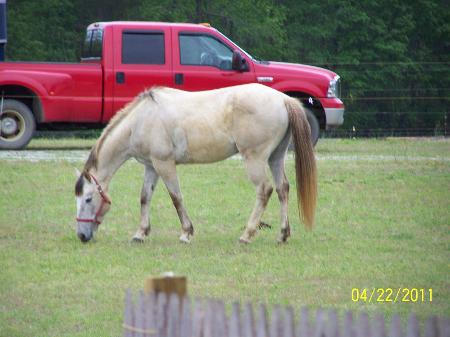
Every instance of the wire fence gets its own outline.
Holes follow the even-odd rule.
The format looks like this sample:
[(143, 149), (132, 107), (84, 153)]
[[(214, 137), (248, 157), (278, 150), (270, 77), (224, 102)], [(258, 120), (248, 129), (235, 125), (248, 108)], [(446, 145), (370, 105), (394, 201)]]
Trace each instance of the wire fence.
[[(324, 131), (321, 136), (325, 138), (385, 137), (389, 136), (396, 137), (418, 137), (423, 136), (430, 137), (441, 136), (448, 137), (450, 133), (450, 96), (432, 96), (430, 90), (441, 90), (450, 92), (450, 88), (420, 88), (415, 90), (421, 90), (428, 95), (414, 97), (402, 94), (403, 90), (406, 94), (409, 89), (378, 89), (364, 90), (355, 96), (345, 96), (341, 98), (345, 104), (344, 124), (338, 128)], [(87, 135), (95, 137), (99, 132), (86, 132), (87, 128), (100, 129), (104, 126), (100, 124), (92, 125), (83, 125), (66, 123), (61, 125), (56, 124), (39, 126), (37, 137), (64, 137), (62, 130), (67, 130), (67, 137), (81, 135), (84, 139)], [(6, 95), (11, 99), (33, 99), (35, 96), (25, 95)], [(388, 108), (392, 110), (372, 110), (378, 105)], [(79, 97), (64, 97), (76, 101)], [(52, 134), (51, 130), (57, 130), (61, 132)], [(77, 130), (81, 130), (78, 135)]]

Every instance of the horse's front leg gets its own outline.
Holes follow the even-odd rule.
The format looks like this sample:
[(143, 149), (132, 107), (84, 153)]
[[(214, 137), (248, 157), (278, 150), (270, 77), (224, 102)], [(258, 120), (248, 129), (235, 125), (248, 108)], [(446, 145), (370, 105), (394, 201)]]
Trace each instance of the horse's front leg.
[(164, 161), (152, 159), (154, 166), (158, 173), (160, 175), (166, 186), (173, 203), (176, 210), (182, 226), (182, 233), (180, 237), (180, 241), (184, 243), (190, 243), (190, 238), (194, 233), (194, 229), (191, 221), (184, 206), (181, 192), (178, 179), (176, 172), (176, 166), (174, 162), (170, 160)]
[(266, 161), (250, 158), (245, 158), (248, 176), (251, 181), (252, 181), (256, 188), (256, 202), (247, 224), (246, 228), (239, 241), (246, 244), (250, 242), (250, 240), (256, 232), (258, 227), (261, 223), (261, 218), (269, 200), (273, 190), (265, 172)]
[(141, 204), (140, 225), (138, 229), (134, 235), (132, 240), (135, 241), (142, 242), (149, 233), (151, 228), (150, 226), (149, 209), (152, 196), (158, 180), (158, 176), (154, 168), (151, 166), (145, 165), (144, 182), (142, 187), (140, 202)]

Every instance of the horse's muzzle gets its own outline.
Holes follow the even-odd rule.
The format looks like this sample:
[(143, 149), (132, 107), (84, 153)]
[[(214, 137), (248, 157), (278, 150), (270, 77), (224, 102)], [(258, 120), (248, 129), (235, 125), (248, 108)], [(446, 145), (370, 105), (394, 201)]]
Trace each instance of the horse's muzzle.
[(92, 238), (92, 234), (91, 236), (84, 235), (86, 234), (80, 232), (80, 233), (77, 234), (79, 239), (84, 243), (87, 243)]

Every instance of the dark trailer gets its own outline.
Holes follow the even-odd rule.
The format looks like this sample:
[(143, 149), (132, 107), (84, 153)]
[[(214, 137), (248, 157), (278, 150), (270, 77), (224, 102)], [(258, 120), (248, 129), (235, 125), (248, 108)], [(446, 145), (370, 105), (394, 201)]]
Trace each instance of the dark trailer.
[(7, 31), (6, 10), (6, 0), (0, 0), (0, 61), (4, 61), (5, 57), (5, 51), (7, 40)]

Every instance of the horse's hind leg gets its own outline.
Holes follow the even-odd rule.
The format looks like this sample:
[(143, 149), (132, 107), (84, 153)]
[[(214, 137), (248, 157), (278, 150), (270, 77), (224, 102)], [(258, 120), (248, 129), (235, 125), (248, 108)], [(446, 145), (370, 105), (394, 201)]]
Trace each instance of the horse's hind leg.
[(247, 172), (250, 180), (252, 181), (256, 188), (256, 202), (244, 232), (240, 238), (240, 243), (249, 243), (251, 238), (256, 232), (260, 222), (263, 213), (267, 205), (273, 189), (266, 174), (266, 168), (267, 162), (263, 160), (259, 160), (246, 158)]
[(290, 227), (288, 217), (288, 205), (289, 183), (286, 177), (285, 173), (284, 162), (284, 158), (280, 158), (275, 160), (269, 160), (269, 164), (275, 183), (276, 187), (276, 191), (280, 202), (280, 208), (281, 230), (280, 235), (278, 239), (279, 242), (286, 242), (290, 234)]
[(152, 166), (145, 165), (144, 181), (141, 192), (141, 199), (140, 197), (141, 209), (140, 226), (131, 240), (140, 242), (143, 241), (144, 237), (148, 235), (151, 229), (150, 224), (149, 212), (149, 208), (152, 196), (158, 180), (158, 176), (156, 172)]
[(182, 233), (180, 237), (180, 241), (186, 243), (190, 243), (190, 238), (194, 233), (194, 229), (191, 221), (183, 204), (183, 201), (178, 179), (176, 172), (176, 167), (174, 161), (162, 161), (154, 159), (152, 161), (157, 172), (161, 177), (164, 182), (175, 207), (182, 226)]
[(280, 209), (281, 231), (278, 240), (280, 242), (286, 242), (290, 234), (290, 227), (288, 217), (288, 205), (289, 183), (286, 177), (285, 170), (285, 165), (284, 161), (290, 140), (290, 134), (289, 129), (280, 143), (270, 156), (269, 161), (269, 165), (275, 183), (276, 189), (280, 203)]

